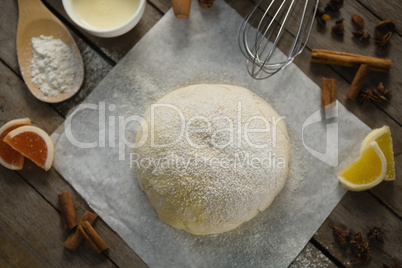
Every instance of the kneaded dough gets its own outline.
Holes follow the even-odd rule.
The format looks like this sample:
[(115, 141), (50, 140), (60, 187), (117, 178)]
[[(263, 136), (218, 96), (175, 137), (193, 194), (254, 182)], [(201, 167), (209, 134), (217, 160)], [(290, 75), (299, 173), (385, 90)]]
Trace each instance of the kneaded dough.
[(146, 122), (137, 134), (136, 162), (139, 184), (162, 221), (169, 225), (197, 235), (215, 234), (228, 231), (253, 218), (257, 213), (266, 209), (285, 185), (289, 173), (290, 155), (290, 144), (285, 122), (268, 103), (246, 88), (230, 85), (199, 84), (178, 89), (166, 95), (148, 109), (145, 115)]

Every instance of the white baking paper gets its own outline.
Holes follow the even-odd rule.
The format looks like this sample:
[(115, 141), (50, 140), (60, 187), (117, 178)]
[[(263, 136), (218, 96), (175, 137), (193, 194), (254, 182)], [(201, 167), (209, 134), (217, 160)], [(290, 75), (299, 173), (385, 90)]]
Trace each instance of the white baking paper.
[[(245, 59), (240, 52), (237, 42), (237, 31), (242, 19), (232, 8), (222, 1), (216, 1), (212, 9), (201, 9), (197, 1), (193, 1), (189, 20), (176, 19), (171, 9), (118, 64), (97, 87), (84, 103), (71, 112), (65, 123), (51, 136), (55, 142), (54, 167), (82, 196), (94, 211), (99, 214), (150, 267), (287, 267), (297, 256), (344, 195), (345, 191), (338, 182), (336, 173), (358, 155), (361, 140), (369, 132), (369, 128), (340, 104), (325, 113), (320, 111), (320, 88), (293, 64), (267, 80), (256, 81), (247, 74)], [(292, 158), (290, 174), (287, 184), (268, 209), (233, 231), (217, 235), (205, 236), (195, 236), (173, 228), (161, 222), (137, 183), (135, 165), (129, 155), (135, 150), (129, 146), (134, 142), (139, 124), (132, 120), (143, 115), (148, 106), (167, 93), (179, 87), (197, 83), (223, 83), (243, 86), (250, 89), (270, 103), (285, 119), (292, 144)]]

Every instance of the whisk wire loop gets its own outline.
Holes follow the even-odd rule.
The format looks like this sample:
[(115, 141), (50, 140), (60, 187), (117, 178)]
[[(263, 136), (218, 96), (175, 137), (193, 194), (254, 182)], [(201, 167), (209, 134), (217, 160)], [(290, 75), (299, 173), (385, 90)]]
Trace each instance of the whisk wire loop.
[[(269, 77), (286, 67), (303, 51), (310, 36), (319, 0), (261, 0), (256, 3), (239, 27), (238, 40), (241, 51), (247, 60), (247, 68), (250, 75), (256, 79), (264, 79)], [(294, 40), (291, 44), (288, 52), (285, 56), (275, 53), (279, 43), (284, 37), (285, 33), (293, 35)], [(292, 24), (294, 21), (298, 22), (297, 28)], [(265, 8), (263, 6), (268, 3)], [(296, 18), (300, 15), (300, 19)]]

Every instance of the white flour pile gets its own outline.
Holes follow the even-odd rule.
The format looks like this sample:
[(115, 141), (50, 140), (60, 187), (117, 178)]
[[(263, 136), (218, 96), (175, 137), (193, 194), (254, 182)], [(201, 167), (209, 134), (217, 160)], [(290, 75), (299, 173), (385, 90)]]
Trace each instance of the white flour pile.
[(75, 74), (75, 66), (76, 66), (73, 54), (69, 47), (59, 39), (55, 39), (51, 36), (41, 36), (37, 38), (32, 38), (33, 58), (31, 64), (31, 69), (32, 83), (38, 88), (47, 96), (56, 96), (61, 93), (69, 91), (73, 85)]

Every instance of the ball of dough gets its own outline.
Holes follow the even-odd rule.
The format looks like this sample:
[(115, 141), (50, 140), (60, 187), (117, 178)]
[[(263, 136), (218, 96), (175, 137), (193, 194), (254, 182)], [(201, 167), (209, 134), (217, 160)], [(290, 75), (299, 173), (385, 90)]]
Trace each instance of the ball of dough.
[(197, 235), (215, 234), (228, 231), (253, 218), (257, 213), (266, 209), (285, 185), (289, 173), (290, 155), (290, 144), (285, 122), (268, 103), (246, 88), (230, 85), (199, 84), (178, 89), (166, 95), (148, 109), (145, 115), (146, 123), (137, 134), (136, 162), (139, 184), (162, 221), (172, 226)]

